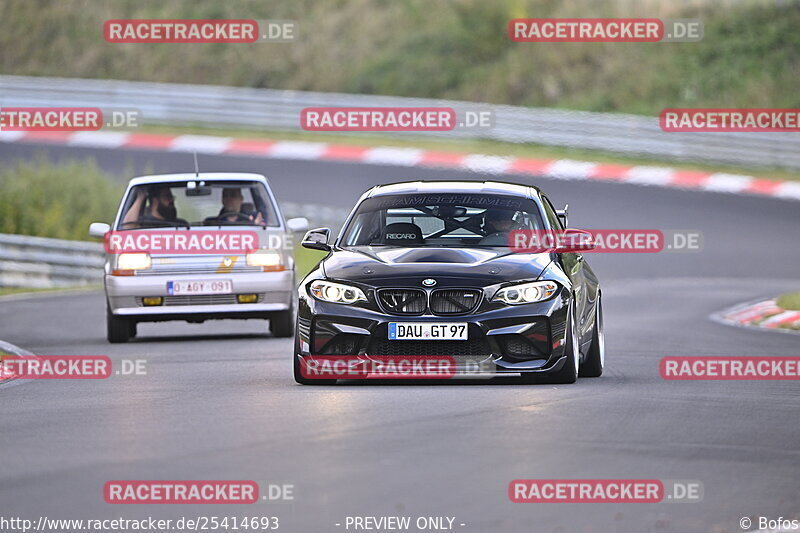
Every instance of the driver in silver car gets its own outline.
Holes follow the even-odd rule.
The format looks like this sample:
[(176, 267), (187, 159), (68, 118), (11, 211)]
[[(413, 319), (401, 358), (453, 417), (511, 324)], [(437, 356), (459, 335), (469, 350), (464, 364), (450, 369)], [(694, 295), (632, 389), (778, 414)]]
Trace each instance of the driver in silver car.
[[(178, 218), (173, 195), (169, 186), (155, 186), (148, 189), (140, 187), (135, 200), (123, 219), (123, 225), (128, 228), (137, 224), (144, 227), (164, 225), (164, 221), (173, 225), (183, 225), (188, 226), (188, 222)], [(146, 198), (149, 199), (149, 207), (143, 211), (143, 206)]]
[(227, 187), (222, 190), (222, 203), (223, 205), (217, 218), (221, 222), (226, 222), (230, 223), (241, 222), (263, 225), (264, 221), (262, 214), (258, 211), (253, 214), (242, 211), (244, 198), (240, 188), (236, 187)]

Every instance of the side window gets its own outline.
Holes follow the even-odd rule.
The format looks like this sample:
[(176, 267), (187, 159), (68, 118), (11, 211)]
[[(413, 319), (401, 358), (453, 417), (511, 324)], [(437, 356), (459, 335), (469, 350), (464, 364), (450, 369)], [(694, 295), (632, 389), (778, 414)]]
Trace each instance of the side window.
[(550, 225), (553, 229), (560, 230), (564, 229), (562, 225), (560, 220), (556, 214), (555, 210), (550, 201), (546, 196), (542, 195), (543, 205), (545, 213)]

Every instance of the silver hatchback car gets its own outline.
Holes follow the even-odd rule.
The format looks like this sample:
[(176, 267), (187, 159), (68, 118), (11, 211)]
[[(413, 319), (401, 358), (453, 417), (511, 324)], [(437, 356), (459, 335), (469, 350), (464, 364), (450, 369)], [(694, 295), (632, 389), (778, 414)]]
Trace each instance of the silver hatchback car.
[(308, 220), (304, 218), (284, 220), (266, 178), (262, 175), (246, 173), (201, 173), (160, 175), (133, 178), (129, 183), (119, 207), (113, 227), (97, 222), (90, 225), (90, 236), (104, 239), (106, 244), (105, 287), (107, 306), (107, 339), (113, 343), (126, 342), (136, 335), (137, 324), (141, 322), (180, 320), (199, 323), (209, 319), (267, 319), (271, 333), (278, 337), (292, 337), (294, 325), (295, 271), (291, 233), (307, 230)]

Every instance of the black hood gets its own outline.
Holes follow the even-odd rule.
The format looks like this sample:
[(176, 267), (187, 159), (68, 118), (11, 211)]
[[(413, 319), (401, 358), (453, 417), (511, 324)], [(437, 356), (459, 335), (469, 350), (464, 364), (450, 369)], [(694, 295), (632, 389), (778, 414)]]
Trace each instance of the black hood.
[(481, 287), (501, 282), (530, 279), (537, 279), (551, 260), (550, 253), (524, 254), (501, 248), (488, 248), (376, 247), (363, 246), (345, 250), (337, 249), (323, 261), (323, 269), (326, 277), (333, 279), (349, 280), (373, 286), (420, 286), (422, 279), (432, 278), (437, 281), (437, 288), (451, 285)]

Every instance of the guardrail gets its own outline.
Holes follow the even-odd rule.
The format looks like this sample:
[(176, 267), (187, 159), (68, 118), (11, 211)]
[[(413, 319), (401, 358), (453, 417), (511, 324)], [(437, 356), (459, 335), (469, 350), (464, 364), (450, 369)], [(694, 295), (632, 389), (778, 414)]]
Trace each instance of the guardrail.
[[(102, 244), (94, 242), (63, 240), (11, 234), (0, 234), (0, 287), (46, 288), (69, 287), (102, 283), (104, 260), (104, 252)], [(348, 210), (319, 205), (308, 205), (285, 202), (281, 204), (281, 211), (285, 218), (300, 217), (308, 218), (313, 227), (324, 226), (333, 228), (335, 234), (348, 215)], [(299, 245), (299, 234), (295, 239), (295, 244)]]
[(660, 130), (656, 117), (480, 104), (471, 102), (363, 95), (196, 85), (62, 78), (0, 76), (0, 106), (77, 106), (138, 108), (147, 124), (192, 125), (210, 127), (234, 127), (261, 130), (300, 130), (300, 111), (307, 107), (393, 107), (412, 106), (425, 107), (446, 106), (460, 111), (470, 109), (493, 109), (495, 126), (490, 129), (456, 129), (450, 132), (398, 133), (392, 135), (421, 135), (467, 139), (482, 138), (515, 143), (532, 143), (544, 145), (593, 149), (678, 160), (779, 167), (800, 169), (800, 135), (793, 133), (668, 133)]
[(19, 235), (0, 234), (0, 286), (13, 287), (40, 288), (68, 287), (98, 283), (102, 282), (104, 259), (103, 247), (99, 243), (63, 240)]

